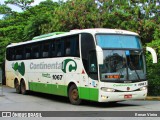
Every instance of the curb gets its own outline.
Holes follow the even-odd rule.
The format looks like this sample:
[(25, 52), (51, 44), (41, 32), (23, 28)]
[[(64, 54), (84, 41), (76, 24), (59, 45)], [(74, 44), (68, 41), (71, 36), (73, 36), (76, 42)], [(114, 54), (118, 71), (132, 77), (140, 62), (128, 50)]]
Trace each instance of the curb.
[(160, 96), (147, 96), (145, 100), (156, 100), (160, 101)]

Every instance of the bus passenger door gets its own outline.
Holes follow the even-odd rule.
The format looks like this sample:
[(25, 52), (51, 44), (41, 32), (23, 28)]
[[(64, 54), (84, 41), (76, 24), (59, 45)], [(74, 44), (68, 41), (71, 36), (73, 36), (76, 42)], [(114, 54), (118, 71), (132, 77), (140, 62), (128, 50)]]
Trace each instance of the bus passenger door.
[(79, 79), (80, 77), (81, 82), (80, 80), (81, 84), (80, 82), (81, 86), (80, 88), (79, 86), (79, 95), (81, 99), (84, 99), (89, 100), (89, 84), (88, 77), (87, 73), (84, 72), (84, 70), (82, 70), (82, 74), (81, 72)]
[(89, 74), (88, 72), (89, 78), (89, 88), (90, 86), (89, 92), (90, 100), (97, 101), (98, 101), (98, 73), (97, 60), (96, 51), (94, 50), (92, 51), (90, 51), (89, 54)]

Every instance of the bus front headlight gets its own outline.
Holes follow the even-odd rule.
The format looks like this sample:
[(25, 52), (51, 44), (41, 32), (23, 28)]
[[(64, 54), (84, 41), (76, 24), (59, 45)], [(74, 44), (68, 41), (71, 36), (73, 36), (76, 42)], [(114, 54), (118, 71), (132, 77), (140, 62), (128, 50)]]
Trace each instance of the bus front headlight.
[(146, 90), (147, 90), (147, 87), (145, 86), (140, 88), (141, 91)]
[(115, 89), (103, 87), (100, 89), (105, 92), (115, 92)]

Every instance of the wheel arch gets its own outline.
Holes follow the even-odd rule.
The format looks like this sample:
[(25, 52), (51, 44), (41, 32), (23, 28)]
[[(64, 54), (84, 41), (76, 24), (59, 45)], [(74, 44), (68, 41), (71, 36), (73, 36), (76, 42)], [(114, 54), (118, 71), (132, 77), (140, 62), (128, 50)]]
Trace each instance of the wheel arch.
[(20, 84), (23, 80), (25, 82), (24, 78), (21, 78), (20, 80)]
[(19, 86), (20, 84), (20, 83), (17, 77), (15, 78), (14, 79), (14, 89), (16, 87), (15, 85), (18, 81)]
[(24, 81), (26, 88), (26, 90), (29, 90), (29, 88), (27, 80), (23, 77), (20, 79), (20, 84), (23, 80)]
[[(78, 89), (78, 87), (77, 84), (75, 82), (71, 81), (68, 85), (67, 90), (67, 96), (69, 96), (69, 89), (72, 85), (76, 85)], [(79, 91), (78, 90), (78, 92), (79, 92)]]

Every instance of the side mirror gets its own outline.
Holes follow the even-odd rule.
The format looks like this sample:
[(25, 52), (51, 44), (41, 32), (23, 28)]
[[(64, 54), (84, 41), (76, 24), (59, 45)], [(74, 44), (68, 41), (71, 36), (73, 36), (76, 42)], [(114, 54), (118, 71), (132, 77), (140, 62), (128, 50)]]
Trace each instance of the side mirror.
[(150, 47), (146, 47), (146, 51), (149, 51), (151, 53), (153, 61), (153, 63), (157, 63), (157, 55), (154, 49)]
[(97, 46), (96, 47), (96, 51), (98, 64), (103, 64), (103, 51), (101, 47)]

